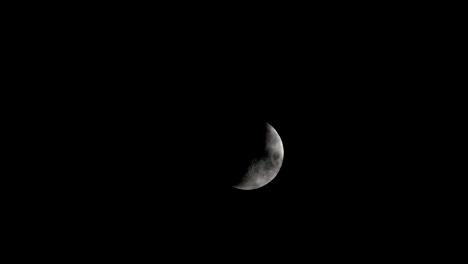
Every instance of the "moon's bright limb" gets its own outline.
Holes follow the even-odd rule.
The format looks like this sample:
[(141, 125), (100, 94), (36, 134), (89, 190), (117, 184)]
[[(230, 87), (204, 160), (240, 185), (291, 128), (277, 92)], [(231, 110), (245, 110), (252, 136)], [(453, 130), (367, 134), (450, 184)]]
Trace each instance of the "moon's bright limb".
[(284, 156), (284, 151), (282, 142), (280, 137), (276, 130), (271, 125), (267, 123), (264, 152), (263, 156), (253, 160), (252, 161), (246, 173), (233, 187), (244, 190), (253, 190), (264, 186), (274, 179), (280, 170)]

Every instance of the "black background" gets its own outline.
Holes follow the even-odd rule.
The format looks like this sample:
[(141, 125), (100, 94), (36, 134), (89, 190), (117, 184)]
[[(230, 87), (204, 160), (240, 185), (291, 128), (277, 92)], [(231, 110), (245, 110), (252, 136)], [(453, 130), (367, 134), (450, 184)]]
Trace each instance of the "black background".
[[(53, 133), (60, 140), (54, 174), (49, 183), (62, 199), (51, 198), (59, 205), (61, 218), (74, 223), (78, 231), (109, 241), (120, 241), (137, 236), (139, 243), (148, 245), (160, 239), (169, 249), (186, 241), (188, 249), (206, 238), (215, 250), (231, 255), (244, 249), (285, 253), (284, 243), (295, 244), (296, 250), (305, 250), (324, 251), (346, 248), (350, 251), (373, 248), (373, 242), (389, 239), (388, 243), (401, 243), (403, 234), (409, 240), (421, 224), (415, 215), (427, 205), (418, 191), (425, 187), (417, 168), (421, 161), (416, 152), (421, 150), (424, 133), (413, 128), (424, 118), (414, 102), (424, 100), (417, 81), (427, 73), (414, 65), (426, 59), (423, 45), (411, 39), (415, 30), (409, 28), (399, 31), (385, 23), (372, 23), (374, 18), (353, 23), (346, 17), (340, 20), (318, 16), (305, 24), (301, 19), (267, 26), (233, 25), (205, 22), (213, 27), (176, 21), (168, 24), (137, 22), (138, 26), (129, 27), (103, 23), (88, 25), (89, 30), (77, 32), (83, 25), (66, 25), (55, 46), (60, 56), (50, 61), (55, 85), (69, 88), (59, 96), (60, 107), (52, 109), (59, 129)], [(243, 144), (249, 141), (249, 129), (265, 122), (271, 124), (281, 136), (285, 153), (283, 165), (277, 177), (265, 187), (252, 191), (243, 191), (232, 188), (227, 179), (239, 171), (235, 160), (243, 155)], [(246, 30), (235, 31), (240, 26)]]

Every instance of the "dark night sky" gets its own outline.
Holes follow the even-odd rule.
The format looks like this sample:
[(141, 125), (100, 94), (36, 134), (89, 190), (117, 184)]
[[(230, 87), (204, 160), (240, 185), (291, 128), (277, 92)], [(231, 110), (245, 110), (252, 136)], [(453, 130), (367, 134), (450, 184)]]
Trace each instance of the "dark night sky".
[[(269, 3), (259, 6), (234, 4), (242, 11), (227, 15), (235, 6), (231, 2), (227, 8), (194, 2), (192, 6), (177, 2), (175, 8), (136, 6), (133, 10), (127, 2), (69, 8), (55, 6), (49, 10), (61, 18), (35, 11), (40, 18), (25, 22), (25, 30), (12, 29), (25, 39), (10, 38), (8, 43), (20, 42), (19, 51), (6, 50), (18, 63), (35, 73), (21, 72), (14, 84), (20, 93), (38, 104), (26, 110), (28, 118), (38, 121), (18, 120), (29, 125), (19, 141), (33, 142), (32, 147), (18, 148), (37, 163), (21, 162), (20, 167), (31, 168), (33, 172), (24, 176), (17, 172), (21, 191), (9, 197), (7, 203), (18, 198), (25, 200), (25, 207), (17, 206), (16, 211), (27, 212), (19, 228), (10, 228), (15, 233), (30, 228), (40, 230), (43, 234), (16, 235), (21, 242), (48, 247), (43, 252), (62, 253), (61, 249), (47, 243), (47, 239), (78, 252), (67, 257), (83, 256), (88, 251), (96, 251), (107, 258), (128, 252), (133, 261), (147, 251), (152, 258), (216, 259), (216, 263), (238, 261), (295, 263), (306, 260), (340, 263), (344, 260), (384, 258), (425, 246), (420, 240), (430, 241), (437, 220), (445, 215), (433, 210), (434, 206), (447, 207), (438, 188), (441, 178), (448, 177), (447, 167), (436, 163), (433, 133), (444, 129), (434, 118), (448, 119), (439, 110), (445, 107), (434, 100), (450, 78), (434, 75), (435, 51), (442, 49), (442, 57), (451, 57), (451, 42), (433, 33), (437, 30), (448, 31), (452, 26), (443, 26), (441, 17), (418, 6), (412, 11), (409, 6), (329, 3), (330, 7), (306, 7)], [(284, 160), (279, 174), (267, 185), (257, 190), (243, 191), (232, 188), (229, 181), (243, 169), (237, 165), (251, 142), (251, 132), (267, 121), (280, 135), (284, 148)], [(428, 19), (419, 19), (413, 14), (425, 14), (436, 22), (428, 26)], [(450, 48), (439, 48), (438, 41), (449, 43)], [(9, 26), (21, 20), (9, 19)], [(31, 85), (22, 85), (23, 80), (32, 81)], [(446, 61), (437, 67), (448, 67)]]
[[(336, 237), (344, 238), (362, 237), (365, 232), (371, 240), (374, 229), (384, 232), (397, 232), (404, 215), (411, 214), (415, 207), (414, 190), (419, 180), (407, 166), (415, 160), (412, 154), (417, 146), (410, 143), (419, 135), (409, 132), (417, 117), (406, 114), (418, 92), (408, 92), (407, 74), (401, 61), (403, 53), (377, 33), (368, 38), (360, 34), (336, 34), (318, 30), (310, 33), (285, 31), (285, 37), (252, 34), (252, 39), (247, 43), (235, 38), (216, 38), (216, 43), (205, 45), (191, 37), (187, 39), (167, 38), (156, 48), (147, 42), (135, 40), (123, 49), (106, 44), (78, 55), (84, 58), (75, 80), (80, 83), (80, 109), (75, 115), (83, 125), (73, 125), (74, 141), (78, 148), (70, 182), (64, 192), (73, 194), (73, 203), (89, 216), (96, 217), (108, 228), (115, 219), (128, 225), (144, 228), (154, 225), (181, 234), (201, 237), (213, 234), (223, 241), (253, 236), (264, 242), (282, 235), (300, 234), (307, 238), (315, 237), (314, 244), (328, 245)], [(251, 125), (268, 121), (282, 137), (285, 153), (283, 165), (277, 177), (265, 187), (252, 191), (240, 191), (228, 186), (225, 175), (235, 174), (239, 169), (233, 166), (233, 160), (243, 155), (242, 145)]]

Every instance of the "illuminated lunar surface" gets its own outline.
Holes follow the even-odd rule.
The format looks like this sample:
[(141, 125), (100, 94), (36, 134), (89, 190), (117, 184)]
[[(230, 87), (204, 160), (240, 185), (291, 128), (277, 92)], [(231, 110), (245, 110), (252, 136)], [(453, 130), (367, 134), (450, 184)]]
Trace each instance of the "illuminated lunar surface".
[(238, 182), (233, 185), (234, 188), (245, 190), (250, 190), (257, 189), (266, 185), (274, 179), (280, 170), (283, 162), (284, 152), (282, 141), (278, 133), (272, 126), (267, 123), (266, 135), (265, 136), (264, 150), (261, 156), (253, 159), (245, 174)]

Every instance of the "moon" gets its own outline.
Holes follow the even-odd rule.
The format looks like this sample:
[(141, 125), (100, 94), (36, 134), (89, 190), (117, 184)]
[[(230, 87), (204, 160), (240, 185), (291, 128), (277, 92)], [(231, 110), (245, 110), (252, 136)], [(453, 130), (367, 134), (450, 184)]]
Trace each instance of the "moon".
[(266, 128), (263, 145), (263, 149), (257, 157), (252, 160), (245, 173), (233, 186), (234, 188), (242, 190), (252, 190), (260, 188), (272, 181), (280, 171), (284, 157), (284, 150), (282, 140), (277, 132), (270, 124), (266, 123)]

